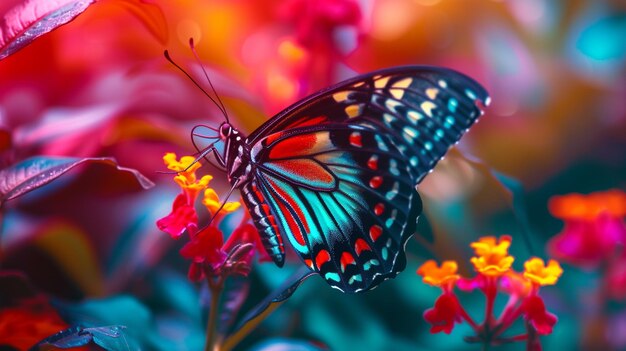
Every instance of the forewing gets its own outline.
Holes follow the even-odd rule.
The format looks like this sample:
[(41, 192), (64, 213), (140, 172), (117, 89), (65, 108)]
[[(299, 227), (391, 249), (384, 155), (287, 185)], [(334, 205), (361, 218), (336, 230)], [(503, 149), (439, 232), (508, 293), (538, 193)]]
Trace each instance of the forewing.
[(364, 126), (378, 131), (381, 135), (385, 135), (407, 158), (410, 166), (410, 174), (417, 185), (444, 155), (451, 146), (455, 144), (482, 113), (479, 103), (486, 106), (489, 102), (488, 94), (483, 87), (472, 79), (458, 72), (443, 68), (423, 66), (406, 66), (374, 72), (345, 81), (311, 96), (293, 105), (277, 115), (251, 134), (248, 139), (251, 145), (272, 134), (310, 126), (318, 126), (337, 123)]

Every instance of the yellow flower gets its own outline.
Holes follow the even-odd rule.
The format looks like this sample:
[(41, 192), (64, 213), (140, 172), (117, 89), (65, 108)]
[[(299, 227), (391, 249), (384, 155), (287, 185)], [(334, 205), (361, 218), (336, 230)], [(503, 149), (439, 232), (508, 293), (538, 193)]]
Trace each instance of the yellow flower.
[(558, 262), (554, 260), (549, 260), (547, 267), (542, 259), (534, 257), (524, 263), (524, 277), (532, 282), (541, 286), (550, 285), (555, 285), (561, 275), (564, 272)]
[(179, 162), (175, 153), (167, 153), (163, 156), (163, 160), (167, 168), (180, 174), (185, 174), (193, 177), (192, 183), (195, 181), (195, 171), (201, 167), (201, 164), (198, 162), (193, 163), (195, 160), (195, 158), (191, 156), (182, 156)]
[(499, 241), (493, 236), (480, 238), (478, 242), (473, 242), (470, 246), (474, 249), (476, 254), (479, 257), (472, 257), (471, 262), (479, 273), (489, 276), (500, 276), (509, 271), (515, 257), (508, 255), (508, 249), (511, 243), (511, 236), (505, 235), (500, 237)]
[(444, 261), (440, 268), (434, 260), (428, 260), (417, 270), (417, 274), (423, 277), (423, 281), (428, 284), (439, 287), (448, 286), (457, 281), (461, 277), (457, 274), (457, 263), (454, 261)]
[[(212, 214), (215, 214), (220, 207), (221, 203), (217, 194), (213, 188), (209, 188), (205, 190), (204, 195), (202, 202)], [(238, 209), (242, 205), (238, 202), (228, 202), (224, 204), (224, 205), (221, 211), (225, 213), (230, 213)]]
[(191, 156), (182, 156), (179, 162), (175, 153), (166, 153), (163, 158), (164, 162), (169, 169), (178, 173), (174, 178), (174, 180), (183, 190), (187, 196), (189, 204), (193, 204), (199, 193), (203, 190), (207, 188), (209, 183), (214, 178), (210, 175), (202, 176), (198, 181), (195, 173), (202, 165), (198, 162), (194, 162), (195, 158)]

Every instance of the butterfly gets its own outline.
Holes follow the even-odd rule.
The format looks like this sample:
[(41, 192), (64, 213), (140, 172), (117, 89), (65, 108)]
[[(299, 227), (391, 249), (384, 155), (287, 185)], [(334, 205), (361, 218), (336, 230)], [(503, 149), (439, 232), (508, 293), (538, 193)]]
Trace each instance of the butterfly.
[[(417, 219), (423, 208), (416, 186), (444, 155), (461, 137), (482, 113), (480, 105), (487, 106), (490, 100), (485, 89), (471, 78), (450, 69), (424, 66), (407, 66), (379, 70), (352, 78), (320, 91), (290, 106), (260, 126), (247, 137), (227, 120), (214, 130), (219, 135), (211, 137), (223, 142), (223, 149), (219, 150), (212, 143), (209, 147), (199, 148), (203, 157), (212, 152), (218, 165), (225, 170), (233, 189), (238, 189), (269, 255), (278, 266), (284, 265), (286, 241), (290, 244), (306, 265), (325, 279), (328, 284), (344, 292), (359, 292), (374, 288), (385, 280), (396, 276), (407, 265), (403, 247), (415, 231)], [(194, 133), (196, 138), (207, 138)]]

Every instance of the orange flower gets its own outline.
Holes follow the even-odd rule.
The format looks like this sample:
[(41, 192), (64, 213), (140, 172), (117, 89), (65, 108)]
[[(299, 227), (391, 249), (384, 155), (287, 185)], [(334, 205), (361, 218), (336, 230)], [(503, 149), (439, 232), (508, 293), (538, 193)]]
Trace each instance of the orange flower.
[(615, 189), (602, 192), (597, 192), (586, 195), (578, 194), (571, 194), (552, 197), (549, 202), (549, 209), (552, 215), (558, 218), (565, 219), (579, 219), (592, 220), (604, 213), (614, 217), (622, 217), (626, 216), (626, 193), (620, 190)]
[(478, 242), (473, 242), (470, 246), (474, 249), (476, 254), (479, 257), (472, 257), (471, 262), (474, 266), (476, 271), (487, 276), (500, 276), (509, 271), (510, 268), (514, 260), (514, 257), (508, 254), (508, 249), (511, 243), (511, 237), (507, 235), (503, 235), (498, 242), (495, 237), (481, 237)]
[(525, 270), (524, 273), (524, 277), (528, 279), (535, 284), (542, 286), (549, 285), (555, 285), (559, 277), (562, 275), (563, 271), (558, 262), (554, 260), (549, 260), (547, 267), (542, 259), (534, 257), (524, 263)]
[(456, 261), (444, 261), (440, 268), (434, 260), (428, 260), (417, 270), (417, 274), (423, 277), (424, 282), (433, 286), (443, 287), (449, 287), (457, 281), (461, 277), (457, 273), (458, 267)]

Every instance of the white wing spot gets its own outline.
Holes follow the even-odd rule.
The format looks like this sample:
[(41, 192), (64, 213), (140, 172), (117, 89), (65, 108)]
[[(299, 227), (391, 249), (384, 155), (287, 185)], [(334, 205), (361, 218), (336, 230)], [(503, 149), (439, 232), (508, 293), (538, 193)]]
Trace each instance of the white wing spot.
[(435, 100), (438, 94), (439, 90), (440, 89), (434, 88), (429, 88), (427, 89), (426, 90), (426, 94), (431, 100)]
[(395, 100), (391, 99), (387, 99), (385, 103), (385, 105), (388, 110), (396, 112), (395, 108), (402, 105), (401, 103)]
[(381, 78), (379, 76), (378, 78), (374, 77), (375, 81), (374, 84), (376, 89), (377, 88), (381, 89), (385, 87), (386, 87), (390, 77), (389, 76)]
[(413, 80), (412, 78), (405, 78), (401, 80), (396, 82), (395, 82), (390, 90), (390, 92), (396, 99), (401, 100), (406, 90), (411, 84)]
[(362, 105), (357, 104), (353, 104), (346, 107), (345, 110), (346, 115), (350, 118), (353, 118), (361, 115), (362, 109)]
[(334, 100), (337, 102), (343, 102), (347, 100), (350, 92), (348, 91), (341, 91), (332, 95)]
[(388, 127), (392, 128), (392, 124), (396, 119), (395, 117), (388, 113), (384, 113), (386, 114), (383, 114), (383, 119), (385, 123)]
[(421, 107), (424, 112), (427, 116), (432, 117), (432, 110), (437, 107), (436, 106), (433, 102), (429, 101), (426, 101), (421, 104)]
[(423, 118), (423, 115), (418, 112), (414, 110), (410, 110), (407, 112), (407, 116), (412, 123), (416, 125), (419, 120)]
[(418, 136), (419, 132), (416, 130), (408, 126), (405, 126), (403, 129), (403, 136), (406, 141), (412, 144), (414, 143), (414, 139)]

